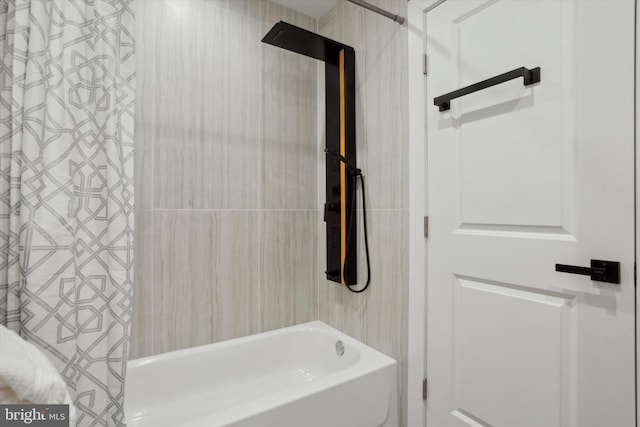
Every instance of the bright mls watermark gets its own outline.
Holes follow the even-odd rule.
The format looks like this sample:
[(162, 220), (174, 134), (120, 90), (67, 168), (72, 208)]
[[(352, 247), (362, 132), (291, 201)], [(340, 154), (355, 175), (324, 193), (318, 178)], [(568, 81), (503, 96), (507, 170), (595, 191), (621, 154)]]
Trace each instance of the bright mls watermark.
[(5, 404), (0, 404), (0, 426), (27, 426), (50, 427), (69, 427), (69, 405), (51, 405)]

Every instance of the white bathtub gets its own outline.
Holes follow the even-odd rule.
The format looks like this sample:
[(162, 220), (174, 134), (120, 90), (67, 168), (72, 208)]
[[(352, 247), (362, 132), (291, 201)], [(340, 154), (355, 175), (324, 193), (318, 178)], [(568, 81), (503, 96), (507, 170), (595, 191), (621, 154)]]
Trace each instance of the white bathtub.
[[(396, 361), (321, 322), (317, 321), (237, 339), (130, 361), (127, 373), (125, 408), (128, 427), (219, 426), (256, 427), (397, 427), (397, 400)], [(335, 346), (339, 340), (343, 343), (344, 353), (339, 356)]]

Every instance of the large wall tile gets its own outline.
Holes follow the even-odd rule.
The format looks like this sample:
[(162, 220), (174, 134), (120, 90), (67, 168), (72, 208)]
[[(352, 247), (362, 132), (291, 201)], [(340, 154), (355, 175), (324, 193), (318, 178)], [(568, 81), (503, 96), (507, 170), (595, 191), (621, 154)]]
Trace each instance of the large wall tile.
[[(408, 340), (408, 294), (409, 272), (408, 255), (409, 241), (408, 210), (400, 211), (374, 211), (368, 212), (370, 219), (370, 235), (376, 246), (370, 246), (372, 273), (372, 282), (375, 276), (379, 288), (371, 292), (366, 301), (365, 325), (366, 323), (365, 342), (384, 353), (394, 357), (398, 362), (398, 392), (400, 399), (400, 426), (406, 426), (406, 399)], [(366, 275), (363, 243), (361, 239), (359, 250), (359, 274), (363, 281)]]
[(382, 16), (370, 13), (365, 16), (365, 74), (366, 78), (361, 87), (365, 94), (365, 110), (364, 125), (366, 129), (366, 150), (362, 159), (362, 167), (367, 173), (368, 184), (373, 191), (367, 192), (369, 207), (373, 209), (387, 209), (408, 208), (408, 101), (407, 52), (407, 29)]
[[(370, 288), (362, 294), (353, 294), (342, 286), (330, 287), (333, 282), (320, 283), (320, 312), (324, 320), (345, 326), (345, 332), (354, 334), (355, 338), (366, 339), (368, 344), (375, 344), (381, 351), (392, 350), (396, 347), (386, 339), (396, 334), (387, 334), (402, 324), (406, 301), (408, 270), (406, 251), (408, 244), (408, 210), (376, 210), (367, 212), (368, 233), (371, 267), (371, 281)], [(362, 211), (359, 210), (358, 233), (358, 278), (361, 285), (366, 282), (367, 278)], [(325, 247), (324, 239), (320, 238), (320, 246)], [(362, 321), (370, 317), (374, 318), (372, 322)], [(320, 258), (325, 260), (325, 253), (321, 252)]]
[(135, 210), (135, 232), (134, 241), (135, 271), (133, 295), (133, 307), (129, 357), (133, 359), (153, 355), (153, 326), (152, 322), (154, 309), (153, 290), (154, 285), (153, 276), (153, 215), (151, 211)]
[(156, 37), (156, 58), (155, 75), (157, 80), (155, 98), (156, 102), (154, 126), (154, 208), (192, 208), (207, 209), (230, 208), (256, 208), (260, 206), (260, 158), (259, 117), (260, 45), (261, 29), (258, 21), (222, 9), (207, 2), (173, 0), (165, 3), (165, 12), (161, 20), (162, 30)]
[(152, 197), (153, 181), (152, 167), (153, 163), (153, 146), (152, 141), (153, 127), (154, 87), (155, 80), (151, 71), (155, 65), (155, 50), (147, 48), (154, 45), (154, 39), (158, 26), (158, 11), (160, 2), (139, 1), (135, 3), (136, 23), (136, 97), (135, 120), (135, 175), (134, 179), (135, 191), (135, 209), (151, 209), (153, 205)]
[[(313, 59), (263, 43), (262, 50), (262, 155), (262, 181), (263, 207), (267, 209), (316, 209), (317, 197), (315, 190), (317, 179), (317, 61)], [(265, 34), (269, 28), (265, 25)]]
[(195, 211), (159, 211), (154, 214), (154, 277), (156, 281), (154, 322), (154, 352), (159, 353), (218, 341), (258, 332), (259, 243), (258, 236), (259, 212), (227, 211), (217, 212)]
[(155, 109), (153, 120), (154, 164), (154, 208), (178, 208), (201, 207), (203, 190), (204, 160), (207, 156), (203, 132), (203, 96), (201, 85), (205, 77), (204, 65), (201, 60), (204, 53), (204, 2), (195, 0), (166, 0), (156, 2), (159, 12), (158, 26), (153, 39), (146, 48), (155, 52), (155, 61), (153, 71), (149, 70), (149, 74), (155, 81), (154, 89)]
[[(317, 179), (317, 72), (318, 62), (314, 59), (263, 43), (261, 49), (262, 88), (261, 95), (262, 152), (262, 181), (263, 209), (315, 209), (317, 201), (315, 186)], [(275, 22), (282, 20), (312, 31), (316, 29), (316, 20), (266, 0), (263, 6), (262, 18), (264, 23), (262, 33), (266, 34)]]
[(263, 213), (259, 211), (223, 211), (214, 213), (215, 246), (214, 255), (210, 261), (212, 268), (212, 276), (215, 281), (216, 289), (214, 311), (214, 325), (215, 337), (217, 341), (230, 339), (259, 332), (259, 288), (261, 280), (260, 265), (260, 224)]
[(262, 218), (261, 247), (261, 330), (265, 331), (310, 321), (317, 319), (317, 249), (317, 210), (308, 211), (264, 211)]
[(155, 211), (154, 216), (154, 275), (156, 282), (154, 297), (154, 353), (161, 353), (178, 349), (215, 342), (214, 325), (214, 302), (215, 283), (211, 274), (212, 260), (215, 246), (212, 214), (207, 212), (187, 211)]
[(232, 14), (223, 14), (220, 19), (215, 10), (208, 9), (215, 15), (211, 19), (215, 22), (221, 21), (220, 25), (211, 28), (207, 34), (206, 52), (204, 58), (205, 68), (215, 73), (204, 79), (202, 89), (205, 95), (206, 133), (211, 136), (213, 155), (212, 161), (209, 166), (214, 173), (208, 186), (210, 201), (205, 207), (254, 209), (262, 206), (261, 179), (261, 142), (262, 138), (260, 126), (260, 86), (261, 72), (260, 51), (262, 44), (261, 24), (257, 20), (243, 18)]

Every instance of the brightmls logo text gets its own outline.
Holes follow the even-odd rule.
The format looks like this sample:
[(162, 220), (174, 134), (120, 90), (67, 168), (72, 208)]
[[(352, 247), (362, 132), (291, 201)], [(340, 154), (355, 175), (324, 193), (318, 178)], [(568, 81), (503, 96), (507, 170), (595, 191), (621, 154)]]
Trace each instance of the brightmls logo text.
[(5, 421), (22, 421), (26, 424), (30, 424), (34, 421), (47, 421), (46, 414), (47, 416), (46, 410), (36, 411), (35, 407), (28, 411), (22, 409), (19, 411), (10, 411), (9, 408), (5, 408)]
[(0, 425), (5, 426), (27, 426), (50, 427), (69, 427), (69, 405), (27, 405), (21, 404), (19, 405), (0, 405)]

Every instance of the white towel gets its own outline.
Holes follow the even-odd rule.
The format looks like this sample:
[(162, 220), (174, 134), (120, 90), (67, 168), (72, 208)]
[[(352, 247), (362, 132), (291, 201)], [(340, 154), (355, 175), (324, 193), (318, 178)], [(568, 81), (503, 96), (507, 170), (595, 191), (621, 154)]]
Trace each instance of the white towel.
[(75, 415), (75, 410), (66, 384), (50, 360), (36, 347), (23, 339), (17, 334), (4, 326), (0, 325), (0, 403), (7, 404), (69, 404), (70, 420), (70, 425), (74, 425)]

